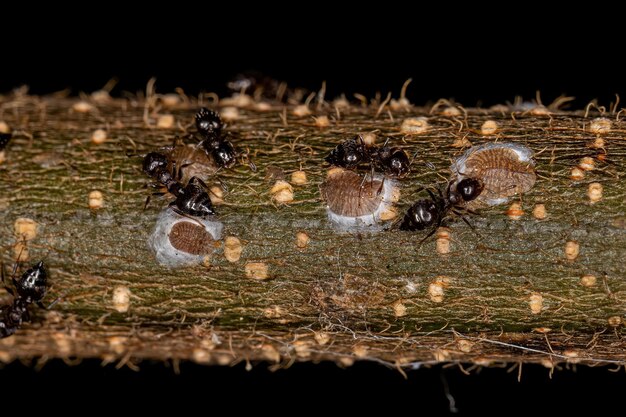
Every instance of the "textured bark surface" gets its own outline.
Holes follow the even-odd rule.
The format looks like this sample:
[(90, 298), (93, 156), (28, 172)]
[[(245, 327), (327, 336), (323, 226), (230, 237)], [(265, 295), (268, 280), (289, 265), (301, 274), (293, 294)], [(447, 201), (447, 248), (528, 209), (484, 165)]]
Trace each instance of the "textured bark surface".
[[(227, 126), (237, 146), (247, 148), (259, 169), (253, 173), (245, 164), (218, 174), (229, 189), (218, 209), (227, 236), (237, 236), (244, 246), (240, 261), (227, 262), (222, 241), (204, 266), (171, 270), (158, 265), (146, 243), (165, 200), (157, 199), (143, 212), (149, 179), (141, 172), (140, 157), (127, 157), (127, 153), (141, 154), (167, 144), (190, 128), (197, 105), (186, 101), (172, 108), (148, 106), (139, 98), (93, 102), (91, 111), (78, 112), (75, 99), (22, 96), (2, 97), (0, 118), (15, 131), (0, 169), (0, 242), (5, 265), (14, 263), (15, 219), (26, 216), (38, 222), (38, 235), (27, 244), (31, 262), (43, 258), (50, 267), (52, 287), (48, 300), (63, 298), (50, 312), (36, 311), (32, 323), (24, 325), (15, 336), (0, 341), (0, 360), (94, 357), (130, 365), (143, 359), (182, 360), (222, 364), (263, 360), (282, 366), (301, 360), (330, 360), (347, 366), (356, 360), (370, 360), (407, 368), (443, 361), (484, 365), (505, 362), (540, 362), (550, 367), (559, 362), (626, 363), (626, 343), (622, 337), (626, 298), (626, 207), (623, 177), (626, 160), (626, 123), (607, 112), (611, 131), (594, 134), (589, 126), (598, 113), (552, 111), (552, 115), (468, 109), (453, 117), (429, 108), (379, 109), (380, 103), (336, 109), (331, 105), (311, 106), (312, 116), (295, 117), (292, 107), (277, 105), (266, 111), (239, 108), (239, 118)], [(421, 187), (447, 184), (451, 159), (465, 151), (463, 146), (497, 140), (524, 143), (536, 152), (538, 179), (533, 189), (521, 198), (524, 215), (517, 221), (506, 216), (507, 205), (483, 209), (470, 219), (478, 234), (458, 219), (450, 219), (451, 253), (438, 255), (433, 237), (417, 248), (424, 234), (393, 231), (370, 234), (338, 233), (329, 225), (318, 189), (326, 173), (321, 160), (337, 143), (355, 133), (372, 131), (395, 137), (412, 156), (417, 151), (411, 174), (402, 181), (401, 212), (418, 198)], [(292, 172), (301, 168), (308, 174), (308, 184), (294, 187), (295, 200), (286, 206), (273, 203), (270, 192), (274, 182), (265, 177), (280, 168), (288, 181)], [(403, 118), (425, 115), (431, 128), (423, 134), (406, 137), (399, 131)], [(585, 155), (594, 158), (595, 168), (578, 181), (570, 179), (571, 171)], [(244, 266), (252, 261), (268, 266), (269, 280), (247, 279)], [(129, 311), (117, 312), (112, 297), (117, 286), (130, 289)], [(92, 189), (104, 193), (104, 208), (92, 212), (86, 203)], [(587, 193), (590, 182), (603, 184), (603, 200), (591, 205)], [(565, 245), (570, 239), (580, 243), (580, 254), (573, 262), (564, 258)], [(494, 135), (482, 136), (480, 126), (488, 119), (495, 120), (501, 128)], [(158, 114), (173, 114), (176, 122), (172, 128), (157, 128)], [(98, 145), (90, 141), (93, 130), (107, 129), (108, 141)], [(296, 232), (305, 231), (311, 238), (306, 249), (296, 248)], [(539, 221), (531, 214), (536, 203), (546, 204), (547, 218)], [(330, 127), (317, 127), (313, 116), (329, 115)], [(589, 145), (602, 137), (607, 155)], [(581, 285), (583, 275), (595, 275), (595, 286)]]

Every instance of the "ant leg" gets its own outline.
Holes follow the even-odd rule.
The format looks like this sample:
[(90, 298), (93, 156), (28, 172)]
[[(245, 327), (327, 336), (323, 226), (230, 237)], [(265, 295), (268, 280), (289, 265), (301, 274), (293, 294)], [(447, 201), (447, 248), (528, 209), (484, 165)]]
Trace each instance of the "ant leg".
[(202, 187), (205, 189), (209, 189), (209, 188), (205, 182), (201, 179), (198, 177), (195, 176), (190, 179), (189, 183), (196, 182)]
[(469, 221), (463, 214), (455, 210), (453, 210), (453, 213), (457, 215), (461, 218), (463, 222), (469, 226), (472, 231), (482, 239), (483, 237)]
[(441, 225), (436, 225), (438, 226), (433, 227), (431, 231), (419, 242), (418, 247), (418, 248), (430, 237), (434, 234), (439, 227)]
[(148, 195), (145, 201), (145, 202), (143, 210), (146, 210), (150, 201), (151, 197), (151, 195)]
[(216, 197), (218, 197), (208, 186), (205, 182), (198, 177), (193, 177), (189, 182), (194, 181), (198, 183), (209, 193), (215, 196)]
[(199, 220), (192, 216), (180, 210), (175, 204), (175, 202), (172, 202), (169, 207), (177, 214), (181, 216), (189, 219), (193, 221), (199, 225), (200, 226), (206, 229), (205, 225), (200, 222)]
[(242, 164), (245, 164), (247, 161), (247, 164), (252, 172), (256, 172), (257, 170), (257, 168), (253, 161), (250, 159), (249, 154), (249, 149), (246, 149), (246, 152), (241, 155), (242, 157)]
[(182, 179), (183, 175), (183, 169), (189, 166), (193, 165), (193, 162), (189, 162), (185, 164), (181, 164), (179, 168), (178, 167), (178, 172), (176, 172), (174, 173), (174, 177), (179, 183)]
[(377, 191), (377, 196), (380, 195), (384, 187), (384, 184), (386, 177), (383, 176), (383, 178), (381, 182), (381, 184), (378, 190)]
[(63, 297), (57, 297), (55, 300), (46, 307), (41, 301), (37, 301), (36, 304), (39, 307), (45, 310), (49, 310), (57, 304), (62, 298)]
[(437, 201), (438, 200), (437, 198), (434, 194), (430, 189), (426, 189), (427, 192), (431, 198), (433, 202)]

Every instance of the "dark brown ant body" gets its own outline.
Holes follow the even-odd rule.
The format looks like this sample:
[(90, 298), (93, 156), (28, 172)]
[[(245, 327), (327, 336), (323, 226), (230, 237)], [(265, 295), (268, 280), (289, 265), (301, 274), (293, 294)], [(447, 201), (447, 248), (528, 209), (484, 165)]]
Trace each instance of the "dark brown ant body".
[(388, 146), (389, 138), (382, 147), (371, 146), (367, 147), (360, 135), (358, 135), (342, 142), (333, 149), (325, 159), (325, 161), (332, 165), (348, 169), (357, 169), (363, 165), (369, 166), (373, 173), (374, 169), (378, 170), (387, 176), (392, 177), (405, 177), (410, 171), (410, 162), (408, 156), (403, 150), (394, 147)]
[[(202, 138), (202, 140), (199, 145), (209, 155), (219, 168), (230, 168), (235, 165), (240, 154), (233, 145), (222, 132), (224, 125), (217, 113), (206, 108), (201, 108), (195, 116), (197, 129)], [(253, 163), (249, 162), (250, 168), (256, 172), (256, 168)]]
[(325, 159), (325, 161), (332, 165), (348, 169), (355, 169), (360, 165), (366, 163), (370, 163), (372, 159), (372, 154), (363, 141), (360, 135), (355, 136), (355, 137), (345, 140), (335, 147)]
[[(175, 196), (175, 200), (169, 205), (173, 210), (182, 215), (193, 216), (203, 218), (215, 214), (208, 193), (205, 191), (207, 187), (202, 180), (197, 177), (192, 177), (184, 187), (179, 181), (180, 171), (176, 169), (175, 164), (171, 172), (168, 168), (168, 159), (166, 155), (156, 152), (150, 152), (144, 157), (143, 166), (144, 172), (154, 179), (160, 184), (166, 187), (169, 193)], [(149, 202), (150, 196), (146, 202), (146, 207)]]
[(400, 230), (409, 231), (416, 231), (431, 228), (430, 232), (422, 240), (420, 244), (435, 233), (437, 229), (443, 222), (450, 212), (461, 216), (462, 220), (472, 227), (463, 215), (462, 211), (464, 203), (474, 200), (479, 196), (483, 189), (483, 185), (481, 181), (473, 178), (466, 178), (456, 183), (450, 181), (444, 195), (439, 189), (439, 195), (435, 195), (432, 191), (427, 189), (430, 199), (423, 199), (419, 200), (408, 209), (399, 226)]
[(0, 307), (0, 338), (4, 338), (12, 335), (19, 329), (22, 323), (30, 321), (30, 314), (28, 310), (31, 304), (35, 304), (45, 309), (42, 303), (47, 291), (47, 273), (42, 260), (33, 267), (24, 272), (18, 281), (15, 277), (17, 270), (17, 262), (13, 270), (11, 280), (15, 289), (12, 289), (5, 285), (4, 267), (2, 265), (2, 281), (6, 289), (14, 298), (12, 304)]

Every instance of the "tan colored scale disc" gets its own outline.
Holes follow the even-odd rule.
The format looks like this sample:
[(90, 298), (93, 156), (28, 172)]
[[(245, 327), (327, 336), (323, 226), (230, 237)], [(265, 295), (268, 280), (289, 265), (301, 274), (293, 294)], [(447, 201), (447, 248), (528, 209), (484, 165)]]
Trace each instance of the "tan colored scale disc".
[(169, 236), (170, 244), (176, 249), (194, 255), (200, 255), (209, 253), (212, 249), (214, 241), (210, 233), (209, 233), (202, 227), (193, 223), (185, 221), (180, 221), (173, 225), (170, 231)]
[(507, 197), (527, 192), (532, 188), (536, 180), (536, 174), (532, 163), (520, 161), (516, 152), (510, 149), (501, 148), (482, 150), (470, 155), (465, 162), (466, 170), (463, 175), (473, 178), (477, 178), (483, 181), (484, 186), (484, 190), (479, 199), (487, 199)]
[(350, 217), (358, 217), (374, 213), (381, 203), (383, 194), (378, 192), (382, 184), (380, 180), (371, 181), (369, 178), (364, 181), (363, 177), (351, 171), (341, 171), (329, 175), (327, 179), (321, 186), (321, 194), (326, 203), (331, 211), (338, 215)]

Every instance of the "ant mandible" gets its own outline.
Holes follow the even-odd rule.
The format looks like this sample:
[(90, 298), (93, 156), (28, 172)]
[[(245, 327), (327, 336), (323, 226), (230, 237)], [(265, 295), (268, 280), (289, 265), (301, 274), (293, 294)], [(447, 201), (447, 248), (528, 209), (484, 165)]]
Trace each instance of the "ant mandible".
[(3, 284), (8, 293), (14, 297), (12, 304), (0, 307), (0, 338), (4, 338), (12, 335), (19, 329), (22, 323), (30, 321), (30, 314), (28, 310), (29, 306), (33, 303), (44, 309), (47, 308), (41, 303), (47, 292), (47, 280), (48, 276), (45, 267), (44, 262), (40, 261), (36, 265), (24, 272), (19, 280), (15, 279), (18, 263), (16, 263), (13, 269), (11, 280), (15, 290), (8, 287), (5, 282), (4, 265), (0, 265)]

